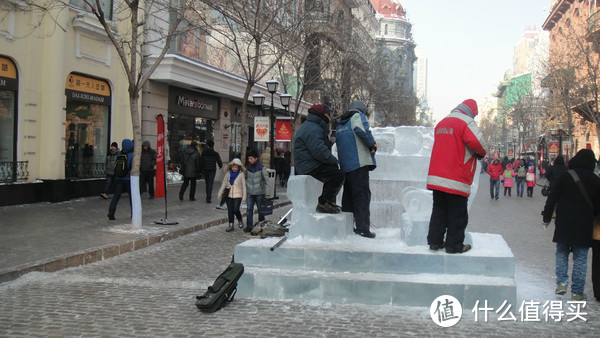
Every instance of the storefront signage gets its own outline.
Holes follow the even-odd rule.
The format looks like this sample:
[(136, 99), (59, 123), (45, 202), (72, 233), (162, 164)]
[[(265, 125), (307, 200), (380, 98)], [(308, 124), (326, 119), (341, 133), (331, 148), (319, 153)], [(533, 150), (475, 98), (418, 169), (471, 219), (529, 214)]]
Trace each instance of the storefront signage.
[(106, 81), (105, 81), (76, 74), (69, 74), (66, 82), (65, 93), (68, 99), (78, 101), (102, 105), (111, 105), (111, 96), (110, 87)]
[(557, 142), (549, 142), (548, 145), (548, 152), (551, 154), (558, 154), (559, 150), (559, 143)]
[(16, 68), (14, 64), (10, 59), (6, 58), (0, 57), (0, 89), (17, 91), (18, 89), (17, 73)]
[(277, 142), (290, 142), (291, 140), (291, 118), (282, 117), (282, 118), (278, 117), (276, 121), (276, 130), (275, 137)]
[(268, 142), (269, 140), (270, 121), (268, 116), (256, 116), (254, 119), (254, 138), (255, 142)]
[(218, 98), (211, 96), (175, 87), (169, 87), (169, 101), (168, 108), (169, 112), (189, 115), (212, 119), (214, 120), (218, 119), (219, 102)]
[[(231, 122), (235, 122), (239, 123), (241, 122), (242, 112), (242, 103), (234, 101), (232, 101), (231, 104), (231, 108), (233, 113), (231, 115)], [(253, 120), (256, 115), (260, 115), (258, 113), (257, 107), (252, 105), (250, 102), (248, 102), (246, 112), (246, 120), (250, 125), (252, 118)]]

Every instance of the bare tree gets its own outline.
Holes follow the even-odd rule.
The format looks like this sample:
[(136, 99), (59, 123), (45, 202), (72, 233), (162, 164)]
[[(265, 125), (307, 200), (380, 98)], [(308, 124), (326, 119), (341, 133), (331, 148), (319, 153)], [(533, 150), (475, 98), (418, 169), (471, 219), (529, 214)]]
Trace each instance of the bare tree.
[[(592, 26), (588, 27), (586, 20), (577, 20), (553, 33), (553, 37), (561, 42), (556, 45), (564, 47), (551, 50), (551, 58), (549, 66), (549, 73), (543, 84), (550, 89), (550, 119), (553, 123), (566, 120), (567, 130), (571, 131), (573, 127), (573, 111), (585, 121), (595, 126), (596, 135), (600, 135), (600, 82), (600, 37), (599, 30)], [(573, 136), (569, 131), (569, 137)], [(600, 144), (600, 136), (598, 140)]]
[[(210, 30), (211, 40), (235, 60), (234, 72), (242, 75), (246, 80), (246, 86), (242, 103), (242, 111), (247, 112), (248, 99), (254, 85), (273, 72), (273, 68), (280, 62), (287, 50), (294, 50), (302, 43), (297, 34), (300, 30), (302, 15), (298, 14), (302, 9), (298, 2), (292, 1), (258, 0), (203, 0), (210, 8), (221, 14), (217, 17), (204, 16), (204, 23)], [(247, 143), (246, 114), (241, 114), (241, 155), (244, 159)]]

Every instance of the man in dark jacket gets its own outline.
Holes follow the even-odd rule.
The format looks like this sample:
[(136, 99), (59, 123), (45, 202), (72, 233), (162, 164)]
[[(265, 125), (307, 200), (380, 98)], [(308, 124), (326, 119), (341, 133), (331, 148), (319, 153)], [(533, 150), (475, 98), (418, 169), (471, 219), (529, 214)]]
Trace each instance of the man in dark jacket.
[(328, 138), (329, 132), (329, 115), (330, 111), (324, 104), (315, 104), (309, 109), (307, 119), (299, 128), (296, 133), (294, 144), (294, 160), (296, 169), (298, 174), (309, 175), (324, 183), (322, 193), (318, 199), (317, 212), (326, 213), (337, 213), (341, 212), (341, 208), (335, 204), (336, 197), (340, 190), (344, 181), (344, 177), (338, 166), (336, 157), (332, 155), (330, 148), (330, 143)]
[(129, 196), (129, 203), (131, 208), (130, 178), (130, 173), (132, 166), (133, 155), (134, 145), (133, 141), (129, 139), (123, 139), (122, 144), (122, 148), (121, 153), (126, 154), (127, 156), (127, 167), (128, 171), (125, 177), (116, 177), (116, 183), (115, 192), (111, 201), (109, 208), (108, 216), (109, 220), (115, 220), (115, 214), (117, 205), (123, 192), (127, 192)]
[(376, 168), (375, 154), (377, 145), (370, 131), (366, 114), (368, 109), (363, 102), (355, 101), (349, 107), (348, 111), (342, 115), (336, 130), (336, 141), (340, 166), (345, 176), (342, 200), (342, 211), (353, 213), (356, 226), (355, 233), (368, 238), (375, 238), (375, 233), (370, 232), (370, 211), (371, 193), (369, 185), (369, 172)]
[(214, 141), (209, 139), (206, 143), (207, 147), (203, 152), (200, 158), (201, 165), (201, 169), (205, 180), (206, 190), (206, 202), (211, 204), (211, 199), (214, 181), (216, 173), (217, 167), (222, 168), (222, 161), (219, 154), (214, 149)]
[(140, 165), (140, 194), (146, 191), (146, 186), (148, 186), (149, 198), (152, 199), (154, 198), (154, 181), (156, 161), (156, 151), (151, 148), (150, 142), (146, 140), (143, 142), (142, 149)]
[(553, 239), (556, 244), (556, 294), (563, 294), (567, 293), (569, 253), (573, 252), (573, 266), (571, 282), (572, 300), (581, 301), (587, 299), (584, 293), (586, 277), (588, 248), (592, 245), (593, 220), (600, 211), (600, 178), (593, 173), (596, 162), (594, 152), (588, 149), (581, 149), (569, 162), (569, 170), (558, 178), (553, 185), (545, 205), (543, 213), (543, 225), (547, 227), (552, 218), (553, 213), (556, 206), (555, 229)]
[(114, 174), (114, 164), (117, 157), (120, 153), (117, 142), (112, 142), (106, 157), (105, 167), (106, 175), (106, 181), (105, 186), (103, 192), (99, 195), (106, 200), (110, 191), (111, 186), (116, 179), (116, 177)]
[(200, 166), (200, 157), (199, 153), (197, 149), (197, 143), (193, 140), (191, 144), (186, 146), (183, 151), (183, 158), (182, 169), (183, 177), (184, 181), (180, 188), (179, 195), (179, 199), (182, 200), (185, 192), (188, 186), (191, 183), (189, 195), (190, 202), (195, 200), (196, 183), (197, 173)]

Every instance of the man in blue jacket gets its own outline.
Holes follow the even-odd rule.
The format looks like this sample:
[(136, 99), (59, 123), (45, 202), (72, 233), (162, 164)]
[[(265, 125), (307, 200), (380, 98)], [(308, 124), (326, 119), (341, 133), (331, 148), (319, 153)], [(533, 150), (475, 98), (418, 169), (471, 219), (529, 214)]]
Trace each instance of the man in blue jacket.
[(335, 204), (336, 197), (343, 185), (344, 177), (338, 166), (336, 157), (332, 155), (330, 148), (329, 133), (329, 118), (330, 110), (324, 104), (315, 104), (309, 109), (307, 119), (297, 130), (294, 142), (294, 163), (298, 174), (309, 175), (324, 183), (322, 193), (318, 199), (317, 212), (326, 213), (341, 213), (341, 208)]
[(340, 166), (345, 176), (344, 189), (342, 199), (342, 211), (353, 213), (356, 226), (354, 233), (367, 238), (375, 238), (375, 233), (370, 232), (370, 206), (371, 194), (369, 184), (369, 171), (375, 170), (376, 164), (374, 155), (377, 149), (377, 145), (369, 129), (366, 105), (360, 101), (355, 101), (349, 106), (349, 110), (342, 115), (336, 130), (336, 141)]
[(116, 183), (115, 192), (111, 201), (109, 208), (108, 216), (109, 220), (115, 220), (115, 214), (116, 208), (122, 193), (127, 192), (129, 196), (129, 203), (131, 208), (130, 178), (130, 173), (132, 166), (133, 152), (134, 148), (134, 144), (132, 140), (128, 139), (123, 139), (122, 144), (122, 148), (121, 153), (127, 155), (127, 167), (128, 171), (125, 177), (116, 177)]

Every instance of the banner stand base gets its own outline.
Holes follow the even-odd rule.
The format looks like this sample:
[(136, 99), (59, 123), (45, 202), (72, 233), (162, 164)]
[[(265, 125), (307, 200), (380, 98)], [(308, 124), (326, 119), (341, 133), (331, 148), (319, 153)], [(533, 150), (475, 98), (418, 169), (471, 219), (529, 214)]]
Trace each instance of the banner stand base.
[(180, 224), (176, 221), (170, 221), (167, 219), (161, 219), (158, 221), (154, 221), (155, 224), (168, 225), (173, 225)]

